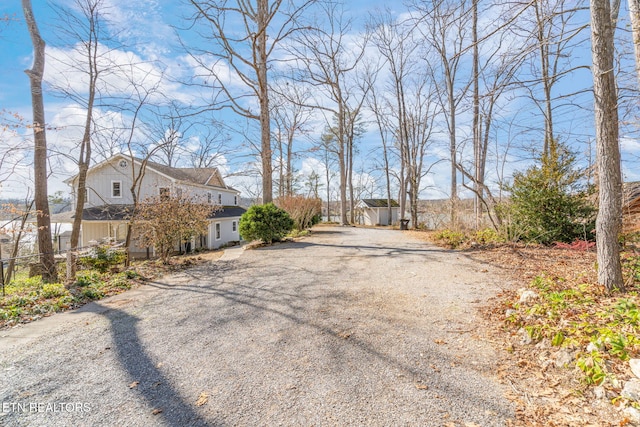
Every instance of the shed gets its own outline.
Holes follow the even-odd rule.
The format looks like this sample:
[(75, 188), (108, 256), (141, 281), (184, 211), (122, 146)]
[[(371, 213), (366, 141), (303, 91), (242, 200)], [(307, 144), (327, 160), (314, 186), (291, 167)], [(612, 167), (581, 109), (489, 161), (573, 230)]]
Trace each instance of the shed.
[(389, 218), (389, 207), (387, 199), (363, 199), (358, 203), (357, 207), (362, 213), (362, 218), (364, 225), (394, 225), (398, 223), (398, 218), (399, 206), (398, 202), (392, 199), (390, 204), (391, 210), (391, 218)]

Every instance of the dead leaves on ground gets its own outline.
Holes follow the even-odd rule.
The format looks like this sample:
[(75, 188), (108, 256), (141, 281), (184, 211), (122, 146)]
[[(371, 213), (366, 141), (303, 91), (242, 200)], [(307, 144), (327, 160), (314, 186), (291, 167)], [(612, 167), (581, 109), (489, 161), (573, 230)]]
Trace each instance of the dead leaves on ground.
[(202, 406), (206, 404), (208, 402), (209, 396), (206, 392), (201, 392), (198, 398), (195, 403), (196, 406)]

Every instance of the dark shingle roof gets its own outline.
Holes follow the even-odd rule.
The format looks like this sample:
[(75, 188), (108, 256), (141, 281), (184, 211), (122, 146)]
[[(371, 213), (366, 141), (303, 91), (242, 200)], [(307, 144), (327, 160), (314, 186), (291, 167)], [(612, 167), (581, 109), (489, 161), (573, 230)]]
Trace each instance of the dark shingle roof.
[[(387, 199), (362, 199), (362, 201), (367, 207), (374, 208), (383, 208), (388, 207), (387, 203)], [(399, 207), (399, 205), (395, 200), (391, 200), (391, 207)]]
[(214, 212), (215, 213), (209, 217), (211, 218), (221, 218), (238, 217), (245, 213), (246, 209), (239, 206), (224, 206), (221, 210)]
[[(201, 185), (214, 186), (224, 188), (230, 188), (225, 185), (221, 178), (217, 169), (215, 168), (177, 168), (171, 167), (154, 162), (148, 161), (146, 166), (175, 179)], [(143, 162), (139, 158), (138, 161)]]
[(90, 207), (83, 210), (83, 221), (108, 220), (115, 220), (120, 221), (129, 219), (133, 210), (133, 205), (101, 205), (103, 206)]

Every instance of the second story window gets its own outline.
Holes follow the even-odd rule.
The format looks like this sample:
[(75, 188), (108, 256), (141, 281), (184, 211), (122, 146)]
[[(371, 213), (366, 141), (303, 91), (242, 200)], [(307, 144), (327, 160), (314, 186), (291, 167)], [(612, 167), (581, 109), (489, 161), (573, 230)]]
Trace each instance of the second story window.
[(160, 187), (159, 190), (160, 200), (163, 201), (168, 200), (170, 196), (170, 189), (167, 187)]
[(208, 202), (210, 205), (212, 202), (212, 194), (210, 193), (207, 194)]
[(238, 197), (236, 194), (234, 197), (234, 205), (237, 205), (238, 203)]
[(122, 182), (120, 181), (112, 181), (112, 197), (115, 198), (121, 198), (122, 196)]
[(218, 193), (218, 204), (221, 205), (222, 205), (222, 194), (220, 193)]

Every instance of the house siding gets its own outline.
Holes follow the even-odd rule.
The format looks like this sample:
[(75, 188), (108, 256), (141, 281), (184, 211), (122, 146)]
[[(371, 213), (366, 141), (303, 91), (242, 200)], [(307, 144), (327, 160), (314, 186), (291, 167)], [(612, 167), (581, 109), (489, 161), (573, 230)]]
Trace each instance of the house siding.
[[(85, 247), (90, 245), (110, 239), (120, 242), (125, 240), (127, 227), (126, 214), (124, 217), (115, 207), (126, 205), (133, 206), (133, 198), (130, 191), (133, 182), (132, 171), (138, 174), (140, 163), (124, 156), (118, 155), (105, 162), (91, 168), (86, 176), (87, 195), (85, 213), (93, 208), (93, 217), (85, 218), (82, 224), (81, 245)], [(198, 197), (206, 203), (208, 199), (212, 205), (222, 204), (223, 206), (234, 207), (240, 199), (238, 191), (226, 187), (216, 170), (214, 180), (208, 180), (220, 186), (205, 186), (205, 179), (189, 182), (190, 174), (181, 173), (185, 180), (179, 180), (180, 174), (159, 166), (155, 169), (148, 165), (139, 188), (138, 200), (142, 201), (149, 197), (160, 196), (160, 188), (169, 188), (171, 196), (180, 195)], [(224, 216), (211, 218), (205, 246), (210, 249), (215, 249), (228, 243), (240, 240), (238, 229), (239, 216), (230, 216), (245, 210), (237, 208), (230, 208)], [(147, 255), (147, 248), (137, 248), (134, 227), (130, 252), (138, 257)], [(77, 192), (77, 177), (67, 181), (71, 186), (74, 199)], [(112, 197), (113, 182), (118, 182), (120, 187), (120, 197)], [(203, 242), (198, 238), (192, 243), (192, 249), (200, 247)], [(216, 240), (215, 223), (220, 223), (220, 238)], [(124, 160), (126, 167), (119, 166)], [(234, 221), (237, 229), (233, 230)]]
[[(118, 156), (111, 161), (90, 170), (87, 176), (87, 194), (86, 207), (109, 205), (133, 205), (133, 198), (130, 191), (133, 182), (132, 175), (131, 160)], [(175, 181), (147, 167), (143, 176), (138, 199), (141, 201), (147, 198), (160, 195), (160, 188), (170, 188), (171, 195), (175, 195), (180, 191), (184, 196), (189, 195), (207, 201), (211, 193), (211, 204), (218, 204), (219, 197), (223, 205), (229, 206), (239, 199), (237, 191), (223, 188), (207, 188)], [(121, 183), (121, 197), (112, 197), (112, 185), (114, 181)], [(139, 163), (133, 162), (133, 169), (136, 175), (139, 173)], [(127, 167), (122, 168), (118, 165), (121, 160), (127, 161)], [(75, 181), (73, 195), (76, 194), (77, 183)]]
[[(240, 238), (238, 230), (238, 218), (225, 218), (217, 219), (213, 218), (209, 226), (209, 230), (207, 242), (209, 246), (209, 249), (216, 249), (231, 242), (235, 242), (240, 241)], [(216, 223), (220, 223), (220, 239), (216, 239)], [(236, 222), (236, 231), (233, 231), (233, 222)]]

